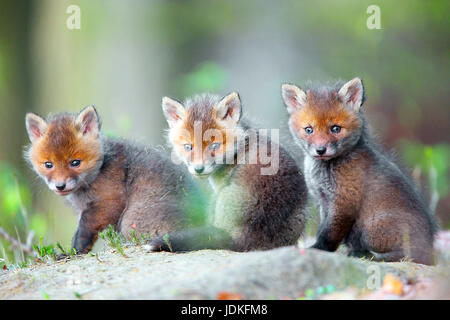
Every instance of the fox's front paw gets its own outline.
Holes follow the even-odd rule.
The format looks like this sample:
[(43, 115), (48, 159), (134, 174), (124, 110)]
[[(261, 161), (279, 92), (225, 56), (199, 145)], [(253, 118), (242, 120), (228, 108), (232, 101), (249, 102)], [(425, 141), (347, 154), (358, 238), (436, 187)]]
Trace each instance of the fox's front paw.
[(317, 242), (316, 242), (311, 246), (309, 248), (321, 250), (325, 250), (328, 251), (321, 243)]
[(171, 248), (170, 244), (166, 238), (167, 237), (161, 237), (149, 241), (147, 245), (143, 246), (143, 248), (149, 252), (173, 251), (171, 249)]
[(326, 251), (331, 252), (337, 251), (336, 250), (340, 243), (332, 242), (322, 239), (318, 239), (310, 248)]
[(57, 254), (56, 259), (58, 261), (68, 259), (70, 258), (70, 256), (64, 253), (62, 253), (58, 255)]

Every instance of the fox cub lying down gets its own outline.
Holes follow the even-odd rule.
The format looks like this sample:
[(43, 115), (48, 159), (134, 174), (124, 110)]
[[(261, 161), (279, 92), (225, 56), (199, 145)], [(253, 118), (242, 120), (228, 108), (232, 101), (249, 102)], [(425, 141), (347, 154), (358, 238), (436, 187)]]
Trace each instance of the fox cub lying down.
[(71, 246), (79, 253), (88, 253), (96, 240), (99, 232), (110, 224), (127, 237), (134, 231), (135, 235), (144, 234), (154, 237), (195, 225), (202, 220), (202, 196), (191, 179), (190, 175), (179, 166), (174, 165), (167, 155), (160, 150), (140, 147), (124, 140), (107, 137), (100, 133), (100, 119), (94, 107), (89, 105), (78, 114), (60, 113), (49, 117), (45, 120), (36, 114), (30, 113), (26, 115), (26, 125), (31, 144), (24, 154), (38, 175), (45, 181), (51, 190), (64, 197), (73, 205), (79, 214), (78, 225)]
[(418, 263), (432, 264), (433, 239), (436, 228), (436, 224), (422, 196), (409, 176), (397, 166), (392, 158), (375, 144), (368, 131), (368, 127), (361, 107), (364, 100), (364, 90), (362, 82), (358, 77), (346, 83), (339, 83), (331, 87), (324, 86), (304, 91), (295, 85), (288, 84), (282, 85), (282, 94), (285, 104), (290, 115), (289, 126), (294, 138), (304, 151), (304, 172), (308, 188), (319, 204), (321, 221), (314, 248), (330, 251), (335, 251), (342, 241), (351, 249), (351, 255), (373, 257), (378, 260), (393, 261), (409, 258)]
[[(303, 176), (294, 161), (283, 148), (251, 128), (241, 120), (241, 102), (237, 93), (232, 93), (222, 98), (208, 94), (199, 95), (187, 100), (183, 104), (167, 97), (163, 98), (162, 107), (169, 126), (169, 140), (176, 154), (188, 168), (190, 173), (200, 179), (207, 178), (212, 199), (208, 211), (208, 226), (169, 233), (168, 238), (159, 238), (150, 243), (152, 250), (188, 251), (206, 248), (215, 249), (219, 248), (243, 251), (272, 248), (294, 244), (301, 235), (304, 228), (306, 218), (304, 210), (307, 194)], [(264, 161), (263, 152), (268, 143), (267, 154), (271, 161)]]

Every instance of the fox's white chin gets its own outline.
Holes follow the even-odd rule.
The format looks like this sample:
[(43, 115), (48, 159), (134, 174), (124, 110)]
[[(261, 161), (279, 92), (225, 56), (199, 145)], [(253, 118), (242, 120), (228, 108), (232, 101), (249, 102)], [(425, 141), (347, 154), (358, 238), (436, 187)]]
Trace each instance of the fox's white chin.
[(201, 172), (197, 172), (194, 167), (195, 166), (190, 166), (189, 165), (188, 170), (193, 176), (201, 178), (206, 177), (211, 174), (215, 170), (216, 166), (211, 166), (205, 167), (203, 171)]
[(73, 192), (73, 188), (72, 190), (65, 190), (61, 191), (57, 190), (54, 191), (55, 193), (61, 196), (65, 196), (71, 194)]
[(204, 179), (208, 178), (210, 174), (198, 174), (197, 173), (193, 174), (194, 177), (198, 179)]
[(314, 155), (313, 157), (318, 160), (321, 160), (326, 161), (331, 159), (335, 156), (321, 155), (323, 156)]

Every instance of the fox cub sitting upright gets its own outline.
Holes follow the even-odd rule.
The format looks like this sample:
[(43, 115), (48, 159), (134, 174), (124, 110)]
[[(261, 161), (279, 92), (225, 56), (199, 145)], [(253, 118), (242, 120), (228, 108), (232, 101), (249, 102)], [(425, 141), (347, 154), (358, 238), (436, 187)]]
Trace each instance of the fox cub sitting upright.
[(26, 114), (26, 125), (31, 144), (25, 154), (34, 169), (43, 179), (51, 190), (66, 198), (76, 209), (79, 214), (78, 225), (71, 246), (79, 253), (86, 253), (90, 250), (97, 238), (99, 232), (107, 226), (112, 225), (127, 237), (132, 233), (156, 236), (187, 227), (192, 220), (188, 214), (191, 203), (201, 200), (188, 173), (173, 164), (162, 151), (151, 148), (142, 148), (125, 141), (104, 136), (100, 132), (100, 120), (94, 106), (88, 106), (78, 114), (60, 113), (50, 117), (46, 120), (33, 113)]
[[(236, 251), (246, 251), (260, 249), (266, 249), (295, 244), (304, 229), (305, 219), (304, 207), (307, 195), (304, 179), (294, 161), (279, 145), (253, 131), (253, 141), (248, 132), (250, 128), (241, 121), (241, 102), (237, 93), (232, 93), (222, 98), (208, 94), (198, 95), (182, 103), (166, 97), (162, 100), (164, 114), (169, 124), (169, 140), (177, 157), (189, 168), (189, 172), (199, 178), (208, 178), (212, 197), (210, 209), (208, 213), (209, 225), (200, 228), (171, 233), (168, 238), (151, 241), (152, 250), (188, 251), (207, 248), (212, 249), (230, 249)], [(269, 145), (266, 155), (272, 159), (265, 161), (262, 156), (265, 143), (260, 142), (266, 139)]]
[(314, 248), (335, 252), (342, 241), (350, 248), (350, 255), (373, 257), (378, 260), (393, 261), (409, 258), (416, 262), (424, 264), (432, 264), (433, 242), (436, 224), (422, 196), (409, 176), (396, 165), (391, 157), (384, 152), (372, 141), (361, 106), (364, 100), (364, 90), (362, 82), (358, 77), (344, 84), (340, 83), (332, 87), (323, 86), (305, 91), (294, 85), (286, 84), (282, 86), (282, 97), (290, 115), (289, 126), (292, 134), (305, 153), (304, 166), (305, 176), (308, 187), (319, 204), (321, 221)]

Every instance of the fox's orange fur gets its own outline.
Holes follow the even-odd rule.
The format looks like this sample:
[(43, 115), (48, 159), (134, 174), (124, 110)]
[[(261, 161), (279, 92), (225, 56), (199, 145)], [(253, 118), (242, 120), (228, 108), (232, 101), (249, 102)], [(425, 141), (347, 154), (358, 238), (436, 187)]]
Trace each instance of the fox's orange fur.
[[(69, 118), (62, 118), (57, 122), (51, 122), (48, 126), (47, 130), (48, 134), (37, 140), (30, 151), (31, 162), (42, 164), (52, 158), (55, 168), (50, 171), (43, 166), (36, 166), (37, 171), (42, 175), (47, 177), (48, 180), (65, 181), (71, 177), (78, 176), (83, 172), (89, 171), (95, 168), (98, 162), (102, 157), (99, 138), (91, 136), (81, 136), (73, 120)], [(67, 165), (68, 155), (73, 159), (83, 159), (79, 167), (72, 168)], [(59, 130), (54, 130), (57, 125)]]
[[(211, 202), (209, 208), (208, 225), (201, 228), (185, 230), (181, 232), (169, 233), (168, 239), (161, 238), (152, 241), (152, 249), (180, 251), (210, 248), (224, 248), (238, 251), (263, 250), (294, 244), (301, 235), (306, 219), (304, 208), (306, 201), (306, 191), (304, 179), (294, 160), (290, 156), (279, 144), (253, 129), (241, 119), (241, 102), (238, 94), (234, 92), (222, 98), (216, 95), (204, 94), (195, 96), (182, 103), (167, 97), (163, 98), (163, 111), (170, 126), (169, 140), (177, 156), (182, 159), (193, 175), (208, 179), (209, 187), (205, 188), (211, 196)], [(266, 163), (263, 155), (266, 146), (269, 159)], [(266, 169), (275, 169), (268, 173)]]
[[(303, 139), (309, 140), (313, 143), (318, 145), (322, 142), (326, 142), (327, 140), (334, 141), (345, 138), (350, 134), (360, 129), (361, 124), (357, 115), (338, 102), (337, 92), (333, 92), (330, 96), (330, 100), (324, 100), (308, 91), (307, 95), (308, 103), (308, 108), (303, 108), (292, 114), (291, 118), (292, 128), (301, 135)], [(342, 129), (340, 133), (334, 136), (329, 134), (329, 127), (336, 123), (340, 124)], [(310, 137), (302, 129), (310, 125), (314, 128), (316, 134)]]
[(393, 261), (409, 258), (418, 263), (431, 264), (433, 260), (433, 236), (436, 230), (436, 224), (420, 192), (406, 172), (398, 167), (394, 160), (374, 143), (368, 131), (366, 121), (361, 108), (365, 96), (362, 82), (358, 77), (344, 84), (339, 83), (332, 87), (322, 86), (304, 91), (294, 85), (283, 85), (282, 90), (283, 99), (290, 114), (289, 126), (294, 138), (304, 151), (304, 171), (308, 189), (319, 205), (321, 220), (314, 248), (330, 251), (335, 251), (342, 242), (350, 248), (350, 255), (373, 257), (378, 260)]
[[(110, 225), (128, 237), (130, 233), (157, 236), (189, 226), (198, 217), (191, 217), (188, 213), (194, 201), (201, 206), (201, 197), (184, 168), (174, 165), (162, 150), (138, 146), (128, 141), (108, 137), (100, 134), (100, 120), (94, 106), (88, 106), (78, 114), (62, 113), (51, 116), (45, 120), (37, 115), (30, 113), (26, 115), (26, 124), (31, 143), (26, 153), (26, 157), (51, 190), (64, 197), (73, 205), (79, 214), (78, 226), (72, 241), (72, 247), (79, 253), (85, 253), (89, 251), (97, 238), (98, 232)], [(195, 213), (201, 215), (201, 208)]]
[[(184, 121), (180, 121), (180, 124), (172, 129), (171, 133), (173, 144), (179, 154), (183, 154), (183, 144), (191, 144), (194, 150), (198, 151), (199, 156), (197, 160), (195, 152), (184, 155), (187, 157), (195, 164), (201, 164), (203, 161), (203, 157), (208, 156), (221, 158), (228, 148), (233, 146), (228, 145), (234, 143), (235, 136), (235, 132), (223, 126), (217, 118), (216, 113), (211, 111), (211, 115), (204, 115), (202, 123), (202, 132), (203, 139), (200, 141), (195, 141), (195, 112), (198, 110), (191, 109), (186, 110), (186, 118)], [(208, 150), (209, 145), (215, 142), (221, 144), (217, 150)], [(212, 135), (208, 137), (203, 135), (206, 132), (211, 130), (219, 132), (219, 135)], [(202, 148), (197, 148), (199, 144)]]

